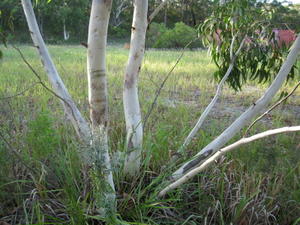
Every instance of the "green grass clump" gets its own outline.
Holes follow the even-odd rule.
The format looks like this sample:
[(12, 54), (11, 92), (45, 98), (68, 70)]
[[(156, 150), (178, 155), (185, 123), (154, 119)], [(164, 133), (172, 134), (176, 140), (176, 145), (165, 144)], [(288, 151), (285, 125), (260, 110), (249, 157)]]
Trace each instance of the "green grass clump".
[[(171, 172), (215, 138), (264, 92), (267, 85), (258, 85), (254, 82), (245, 86), (242, 92), (235, 92), (226, 85), (218, 103), (197, 136), (182, 155), (177, 155), (177, 150), (205, 107), (214, 95), (216, 83), (212, 75), (216, 68), (205, 51), (185, 51), (184, 56), (168, 80), (145, 127), (143, 165), (141, 173), (131, 180), (125, 179), (117, 164), (113, 168), (117, 192), (117, 209), (119, 224), (298, 224), (300, 212), (300, 158), (299, 134), (285, 134), (269, 138), (244, 146), (221, 159), (213, 166), (170, 194), (164, 199), (158, 199), (157, 194), (165, 185)], [(101, 190), (101, 177), (89, 176), (88, 171), (81, 163), (79, 153), (84, 149), (64, 113), (59, 100), (38, 84), (36, 78), (23, 62), (15, 50), (8, 48), (4, 52), (0, 67), (0, 220), (9, 224), (104, 224), (103, 220), (96, 211), (93, 203), (96, 193), (92, 190)], [(117, 46), (109, 46), (107, 54), (110, 116), (109, 142), (112, 158), (116, 152), (124, 150), (125, 136), (125, 126), (122, 101), (122, 86), (128, 51)], [(86, 49), (78, 46), (49, 46), (50, 52), (61, 76), (82, 113), (88, 118), (86, 64)], [(148, 112), (159, 86), (180, 55), (181, 51), (166, 51), (148, 50), (145, 55), (143, 65), (139, 79), (139, 93), (143, 116)], [(295, 94), (283, 105), (253, 127), (250, 134), (277, 127), (299, 124), (300, 118), (299, 97), (300, 93), (298, 89)], [(27, 46), (19, 46), (22, 52), (47, 85), (51, 87), (34, 48)], [(282, 90), (290, 90), (294, 84), (291, 80)], [(20, 95), (14, 95), (30, 88)], [(243, 133), (234, 138), (239, 139)]]

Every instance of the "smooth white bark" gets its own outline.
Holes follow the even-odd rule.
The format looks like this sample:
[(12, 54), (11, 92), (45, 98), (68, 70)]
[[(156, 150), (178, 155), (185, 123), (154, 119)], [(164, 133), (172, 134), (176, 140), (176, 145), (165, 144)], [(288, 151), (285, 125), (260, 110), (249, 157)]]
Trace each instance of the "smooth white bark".
[(111, 10), (112, 0), (93, 0), (92, 5), (89, 26), (88, 41), (87, 62), (88, 82), (90, 114), (90, 118), (92, 122), (93, 127), (96, 127), (101, 124), (106, 125), (108, 122), (108, 103), (107, 90), (106, 67), (106, 56), (107, 34), (108, 24)]
[(284, 82), (292, 67), (296, 61), (299, 54), (300, 48), (300, 34), (296, 39), (291, 50), (276, 77), (270, 86), (266, 91), (264, 95), (258, 100), (236, 120), (221, 134), (214, 140), (204, 148), (191, 160), (183, 164), (178, 170), (174, 172), (172, 176), (174, 179), (178, 179), (190, 170), (199, 165), (204, 161), (212, 154), (217, 151), (223, 146), (235, 135), (246, 125), (264, 109), (278, 91)]
[(63, 20), (63, 28), (64, 40), (67, 41), (68, 40), (70, 36), (69, 33), (66, 28), (65, 20)]
[(216, 93), (214, 97), (210, 103), (203, 112), (197, 122), (185, 140), (184, 143), (179, 151), (183, 151), (189, 144), (195, 136), (201, 127), (206, 118), (209, 114), (216, 103), (218, 99), (221, 94), (223, 86), (229, 76), (230, 75), (235, 63), (236, 58), (240, 52), (244, 44), (245, 40), (244, 38), (235, 54), (232, 53), (233, 46), (236, 38), (234, 37), (231, 44), (231, 48), (230, 52), (231, 58), (231, 62), (226, 72), (226, 73), (218, 85)]
[(56, 93), (58, 95), (66, 101), (61, 101), (64, 107), (65, 112), (71, 120), (72, 123), (77, 133), (80, 137), (86, 141), (88, 141), (91, 135), (89, 125), (82, 116), (78, 109), (76, 105), (69, 94), (63, 82), (60, 77), (52, 60), (40, 32), (36, 19), (32, 6), (31, 0), (22, 0), (22, 5), (26, 18), (29, 29), (34, 45), (38, 51), (43, 65), (45, 69), (52, 87)]
[(127, 136), (127, 150), (125, 159), (124, 170), (125, 174), (133, 176), (139, 171), (140, 166), (143, 134), (142, 121), (138, 96), (138, 77), (141, 67), (142, 61), (144, 54), (145, 38), (148, 22), (147, 23), (148, 0), (134, 0), (134, 11), (131, 37), (129, 58), (128, 63), (126, 68), (124, 86), (123, 95), (123, 99)]
[[(90, 117), (92, 124), (92, 140), (91, 145), (95, 155), (95, 166), (97, 170), (103, 172), (104, 180), (111, 186), (106, 190), (102, 190), (104, 193), (106, 201), (106, 205), (115, 204), (115, 190), (109, 153), (108, 138), (108, 94), (107, 89), (106, 66), (106, 56), (107, 34), (108, 26), (112, 4), (112, 0), (93, 0), (92, 5), (89, 25), (87, 59), (88, 85), (89, 95)], [(110, 207), (114, 209), (114, 206)]]
[(176, 188), (189, 180), (199, 173), (204, 170), (223, 155), (235, 149), (240, 146), (254, 141), (260, 139), (273, 135), (280, 134), (280, 133), (295, 132), (300, 131), (300, 126), (295, 126), (291, 127), (285, 127), (272, 130), (270, 130), (257, 134), (247, 138), (243, 138), (236, 142), (226, 147), (221, 149), (218, 151), (199, 166), (193, 169), (183, 176), (174, 182), (169, 185), (160, 192), (159, 191), (158, 197), (162, 197), (170, 191)]

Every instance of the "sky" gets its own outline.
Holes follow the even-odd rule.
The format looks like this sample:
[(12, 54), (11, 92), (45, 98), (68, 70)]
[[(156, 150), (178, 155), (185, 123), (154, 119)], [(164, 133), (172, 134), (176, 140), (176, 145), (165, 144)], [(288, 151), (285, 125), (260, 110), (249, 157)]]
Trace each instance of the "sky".
[(293, 3), (294, 4), (300, 4), (300, 0), (287, 0)]

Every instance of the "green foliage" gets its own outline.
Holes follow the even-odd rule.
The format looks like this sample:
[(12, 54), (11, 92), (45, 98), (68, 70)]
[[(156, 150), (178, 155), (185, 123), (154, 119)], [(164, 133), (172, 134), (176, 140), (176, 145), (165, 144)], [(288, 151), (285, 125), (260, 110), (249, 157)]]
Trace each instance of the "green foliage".
[[(154, 43), (148, 47), (159, 48), (183, 48), (192, 41), (195, 41), (188, 47), (190, 48), (194, 48), (201, 47), (200, 43), (201, 43), (197, 38), (197, 33), (195, 29), (187, 25), (182, 22), (178, 22), (180, 23), (176, 23), (173, 29), (167, 29), (162, 25), (155, 25), (152, 31), (148, 35), (150, 39), (150, 43)], [(153, 33), (154, 37), (150, 35)]]
[[(227, 81), (234, 90), (240, 90), (243, 84), (248, 80), (257, 80), (260, 84), (271, 80), (278, 71), (284, 59), (287, 52), (287, 48), (283, 46), (279, 47), (274, 39), (274, 35), (272, 31), (271, 19), (273, 15), (273, 9), (268, 10), (268, 7), (263, 3), (252, 0), (231, 0), (222, 5), (217, 5), (211, 17), (209, 17), (201, 27), (200, 31), (203, 36), (204, 45), (210, 48), (213, 60), (219, 69), (215, 73), (215, 77), (220, 80), (225, 74), (232, 61), (231, 56), (231, 48), (233, 55), (240, 46), (244, 37), (246, 40), (244, 46), (240, 54), (237, 58), (230, 76), (228, 77)], [(294, 77), (295, 66), (290, 73), (289, 77)], [(234, 38), (235, 40), (232, 46)]]
[[(63, 23), (65, 23), (67, 30), (70, 34), (70, 38), (67, 42), (72, 42), (79, 43), (87, 39), (87, 32), (91, 2), (86, 0), (33, 0), (35, 13), (44, 38), (53, 43), (63, 43)], [(174, 27), (176, 22), (180, 21), (189, 26), (194, 27), (204, 22), (212, 13), (215, 7), (214, 1), (194, 0), (183, 1), (181, 0), (174, 0), (169, 2), (167, 7), (161, 10), (155, 18), (155, 23), (164, 23), (169, 28)], [(12, 34), (10, 40), (26, 43), (30, 41), (27, 26), (20, 3), (16, 4), (16, 0), (0, 0), (0, 6), (1, 12), (3, 16), (0, 20), (0, 28), (4, 23), (6, 24), (3, 28), (3, 32), (7, 34)], [(128, 0), (114, 0), (113, 2), (109, 27), (109, 35), (111, 38), (128, 39), (130, 35), (133, 7), (132, 1)], [(300, 30), (299, 15), (299, 10), (296, 6), (290, 7), (280, 5), (280, 3), (274, 1), (267, 6), (274, 11), (274, 16), (272, 19), (272, 24), (276, 24), (277, 28), (286, 28), (286, 25), (293, 29)], [(153, 12), (159, 1), (149, 0), (149, 13)], [(15, 29), (11, 30), (9, 26), (13, 25)], [(152, 47), (150, 43), (149, 47)]]
[(126, 29), (126, 27), (122, 26), (110, 26), (108, 31), (110, 36), (114, 38), (120, 39), (124, 39), (124, 37), (129, 37), (130, 35), (130, 29)]
[(168, 31), (167, 27), (162, 23), (154, 23), (156, 22), (149, 24), (149, 28), (147, 32), (146, 39), (146, 47), (151, 47), (155, 46), (155, 43), (161, 38), (164, 33)]
[(26, 135), (26, 139), (28, 147), (29, 153), (34, 159), (39, 160), (46, 159), (52, 155), (57, 149), (59, 145), (59, 136), (56, 130), (53, 125), (53, 119), (48, 111), (43, 111), (38, 114), (36, 118), (28, 123), (28, 131)]

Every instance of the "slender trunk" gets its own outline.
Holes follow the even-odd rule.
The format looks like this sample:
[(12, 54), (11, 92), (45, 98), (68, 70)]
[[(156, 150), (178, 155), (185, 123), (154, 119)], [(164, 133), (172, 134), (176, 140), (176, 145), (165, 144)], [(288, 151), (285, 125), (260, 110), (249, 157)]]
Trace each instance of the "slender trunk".
[(190, 12), (191, 10), (191, 13), (193, 24), (191, 25), (196, 26), (197, 25), (196, 18), (193, 8), (192, 6)]
[[(36, 19), (32, 6), (31, 0), (21, 0), (23, 8), (25, 14), (29, 29), (34, 45), (38, 51), (43, 65), (46, 71), (49, 80), (56, 94), (60, 96), (65, 101), (61, 101), (64, 107), (65, 112), (70, 119), (79, 137), (85, 140), (86, 143), (88, 143), (90, 139), (90, 129), (88, 124), (82, 116), (78, 109), (76, 105), (69, 94), (63, 82), (60, 77), (52, 60), (40, 32)], [(90, 156), (85, 156), (88, 157), (86, 161), (90, 160)]]
[(138, 96), (138, 77), (141, 67), (142, 60), (144, 55), (145, 41), (146, 30), (148, 25), (147, 18), (148, 4), (148, 0), (134, 0), (134, 10), (130, 48), (129, 58), (128, 63), (126, 68), (124, 85), (123, 98), (125, 118), (126, 122), (127, 139), (127, 149), (124, 168), (125, 173), (134, 176), (139, 169), (140, 165), (143, 134), (143, 130), (142, 125), (140, 108)]
[(103, 124), (106, 128), (108, 121), (108, 107), (107, 90), (106, 67), (106, 56), (107, 34), (108, 25), (112, 1), (113, 0), (93, 0), (92, 6), (89, 26), (88, 43), (87, 62), (88, 82), (90, 114), (90, 118), (92, 122), (92, 126), (96, 127)]
[(87, 64), (88, 78), (89, 101), (90, 109), (90, 118), (92, 122), (92, 146), (96, 159), (95, 166), (96, 171), (101, 171), (105, 181), (110, 185), (106, 190), (98, 190), (104, 192), (104, 199), (101, 199), (98, 203), (98, 208), (102, 207), (106, 210), (108, 208), (103, 206), (103, 200), (105, 200), (104, 205), (105, 205), (114, 210), (115, 206), (115, 190), (108, 147), (108, 96), (107, 89), (106, 66), (106, 56), (107, 34), (109, 20), (112, 4), (112, 0), (93, 0), (92, 5), (89, 25), (88, 42)]
[(258, 100), (236, 120), (221, 134), (213, 141), (204, 148), (191, 160), (182, 165), (177, 171), (173, 173), (173, 178), (176, 179), (182, 176), (195, 167), (200, 165), (212, 154), (219, 150), (223, 146), (234, 136), (246, 125), (263, 110), (268, 104), (281, 87), (295, 62), (300, 51), (300, 35), (299, 34), (286, 60), (282, 66), (275, 79), (262, 97)]
[(164, 12), (164, 25), (167, 26), (167, 7)]
[(63, 21), (63, 28), (64, 40), (67, 41), (68, 40), (70, 36), (69, 33), (66, 28), (65, 19)]
[(223, 86), (229, 76), (230, 75), (235, 64), (236, 58), (239, 54), (242, 49), (243, 45), (244, 47), (245, 37), (242, 41), (236, 53), (233, 53), (233, 48), (236, 37), (234, 36), (232, 40), (230, 48), (230, 52), (231, 62), (228, 68), (226, 73), (220, 82), (217, 88), (216, 94), (210, 103), (203, 112), (198, 120), (196, 124), (187, 137), (178, 152), (182, 152), (189, 144), (195, 136), (201, 127), (203, 123), (209, 114), (216, 103), (218, 99), (218, 98), (221, 94)]

